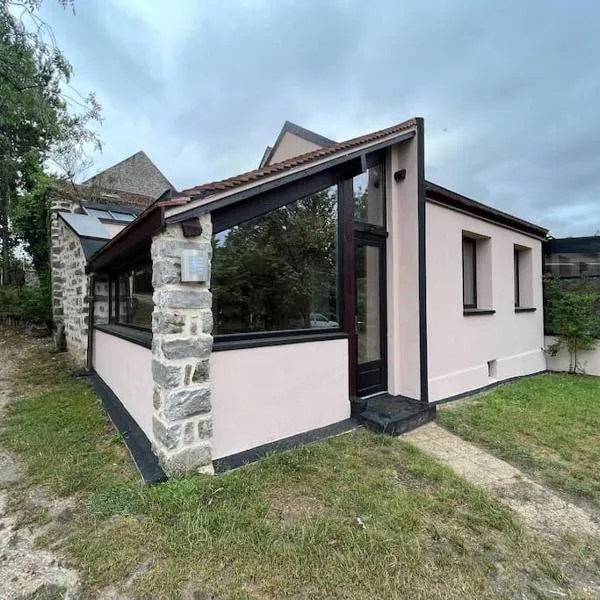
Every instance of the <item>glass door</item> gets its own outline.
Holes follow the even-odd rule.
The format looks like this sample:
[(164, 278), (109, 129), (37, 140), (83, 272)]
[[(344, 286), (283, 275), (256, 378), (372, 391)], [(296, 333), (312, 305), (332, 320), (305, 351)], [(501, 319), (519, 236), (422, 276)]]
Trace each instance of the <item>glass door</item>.
[(385, 267), (385, 238), (365, 232), (355, 231), (356, 287), (356, 308), (355, 312), (357, 377), (357, 392), (360, 397), (387, 390), (386, 356), (386, 310)]

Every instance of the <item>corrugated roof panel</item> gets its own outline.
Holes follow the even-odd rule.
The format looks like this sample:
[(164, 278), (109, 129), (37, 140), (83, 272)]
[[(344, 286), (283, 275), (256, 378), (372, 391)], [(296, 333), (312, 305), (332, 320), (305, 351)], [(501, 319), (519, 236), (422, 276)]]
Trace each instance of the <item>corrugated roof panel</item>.
[(108, 240), (112, 237), (103, 224), (98, 218), (90, 215), (66, 212), (61, 211), (59, 214), (69, 227), (80, 237), (84, 237), (102, 239)]

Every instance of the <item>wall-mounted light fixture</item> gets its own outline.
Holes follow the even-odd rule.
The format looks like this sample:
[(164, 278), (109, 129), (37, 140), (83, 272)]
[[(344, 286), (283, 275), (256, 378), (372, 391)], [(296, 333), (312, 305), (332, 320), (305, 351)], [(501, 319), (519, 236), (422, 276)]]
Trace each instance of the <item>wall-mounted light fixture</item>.
[(400, 182), (406, 179), (406, 169), (401, 169), (395, 172), (394, 173), (394, 179), (396, 182)]

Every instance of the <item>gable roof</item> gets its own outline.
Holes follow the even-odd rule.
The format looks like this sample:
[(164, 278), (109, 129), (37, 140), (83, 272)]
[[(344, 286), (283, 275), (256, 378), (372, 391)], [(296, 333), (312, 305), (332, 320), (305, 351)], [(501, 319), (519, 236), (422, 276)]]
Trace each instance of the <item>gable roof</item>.
[(174, 189), (171, 183), (149, 158), (144, 151), (140, 151), (117, 163), (86, 180), (82, 185), (98, 185), (105, 188), (149, 196), (155, 198), (162, 194), (166, 189)]
[(278, 148), (286, 133), (290, 133), (315, 144), (322, 147), (337, 143), (336, 141), (328, 138), (294, 123), (290, 121), (286, 120), (273, 146), (267, 146), (260, 163), (259, 168), (263, 167), (268, 164)]
[(277, 174), (284, 173), (297, 167), (307, 165), (320, 159), (326, 158), (346, 150), (351, 150), (365, 144), (384, 139), (390, 136), (416, 127), (417, 119), (413, 118), (388, 128), (384, 129), (338, 143), (332, 143), (323, 147), (295, 157), (222, 180), (200, 185), (183, 190), (183, 194), (196, 198), (202, 198), (218, 192), (230, 190), (243, 185), (253, 183)]

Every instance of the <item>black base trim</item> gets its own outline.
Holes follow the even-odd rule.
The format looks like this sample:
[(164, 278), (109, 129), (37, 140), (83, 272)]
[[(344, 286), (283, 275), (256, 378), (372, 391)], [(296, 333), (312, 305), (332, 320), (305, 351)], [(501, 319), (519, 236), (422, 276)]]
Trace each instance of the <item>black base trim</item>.
[(311, 342), (316, 342), (343, 339), (347, 339), (348, 335), (343, 332), (333, 332), (331, 333), (309, 333), (294, 335), (275, 335), (268, 337), (256, 337), (245, 339), (241, 339), (231, 340), (221, 339), (217, 336), (213, 344), (213, 352), (241, 349), (293, 344)]
[(523, 313), (534, 312), (537, 310), (536, 307), (515, 307), (514, 310), (515, 313)]
[(513, 377), (497, 381), (482, 387), (471, 390), (443, 399), (431, 402), (430, 405), (438, 405), (452, 402), (458, 400), (477, 395), (481, 393), (505, 384), (511, 383), (523, 379), (552, 372), (547, 369), (544, 369), (537, 372)]
[(252, 463), (256, 462), (261, 459), (270, 454), (277, 454), (283, 452), (302, 446), (313, 443), (344, 433), (348, 432), (356, 428), (360, 425), (355, 419), (349, 418), (321, 428), (315, 429), (266, 444), (225, 457), (214, 460), (213, 465), (215, 472), (220, 473)]
[(114, 393), (98, 374), (94, 373), (90, 379), (92, 388), (99, 397), (113, 425), (122, 436), (126, 446), (140, 474), (146, 483), (153, 484), (166, 481), (167, 477), (160, 466), (156, 457), (152, 452), (150, 442), (145, 434)]
[(98, 331), (112, 335), (149, 349), (152, 349), (152, 333), (151, 331), (125, 325), (113, 324), (106, 324), (104, 325), (97, 325), (93, 328)]
[(468, 308), (463, 310), (463, 315), (466, 316), (487, 315), (491, 315), (495, 314), (496, 311), (493, 309), (482, 309), (472, 308)]

